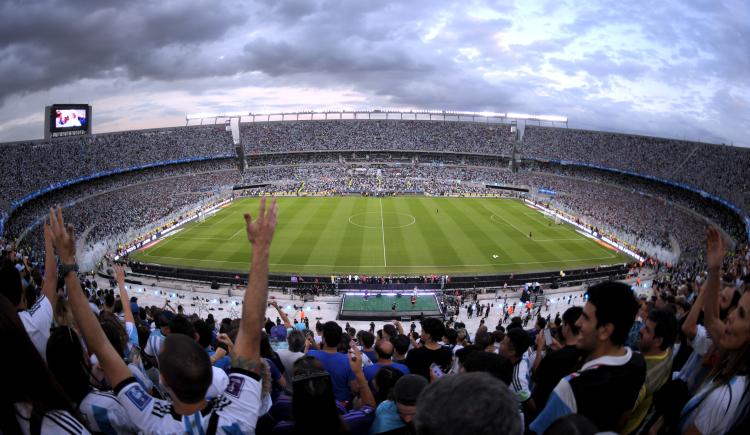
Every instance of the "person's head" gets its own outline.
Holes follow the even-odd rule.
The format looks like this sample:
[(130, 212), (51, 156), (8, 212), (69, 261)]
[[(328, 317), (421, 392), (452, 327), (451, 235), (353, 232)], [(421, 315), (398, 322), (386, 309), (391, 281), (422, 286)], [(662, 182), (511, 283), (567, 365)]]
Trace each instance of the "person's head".
[(209, 347), (211, 345), (213, 338), (212, 334), (213, 330), (210, 325), (206, 321), (199, 319), (193, 325), (198, 336), (198, 342), (204, 349)]
[(212, 381), (212, 371), (210, 359), (206, 352), (195, 339), (183, 334), (169, 334), (163, 342), (162, 349), (158, 357), (161, 382), (167, 389), (175, 400), (185, 404), (195, 404), (203, 400)]
[(443, 337), (444, 343), (445, 343), (449, 345), (456, 345), (457, 343), (457, 332), (455, 329), (451, 328), (446, 328), (444, 338)]
[(588, 290), (588, 300), (584, 306), (582, 313), (576, 324), (580, 331), (577, 344), (578, 348), (590, 353), (608, 346), (618, 347), (623, 346), (633, 324), (638, 307), (638, 303), (630, 287), (623, 283), (609, 281), (592, 286)]
[(127, 348), (128, 338), (127, 333), (124, 327), (114, 315), (110, 312), (100, 312), (100, 324), (102, 329), (109, 341), (121, 357), (124, 357), (126, 348)]
[(583, 310), (581, 306), (575, 306), (570, 308), (569, 308), (563, 313), (562, 320), (562, 334), (565, 339), (570, 339), (577, 336), (579, 332), (579, 329), (576, 325), (577, 320), (579, 319)]
[(368, 331), (360, 330), (356, 335), (360, 345), (367, 349), (371, 349), (375, 341), (375, 336)]
[(323, 341), (325, 347), (333, 348), (337, 348), (342, 341), (343, 331), (341, 327), (335, 322), (330, 321), (323, 324)]
[(336, 405), (331, 378), (319, 360), (311, 356), (303, 356), (293, 363), (292, 388), (293, 392), (292, 411), (296, 432), (312, 432), (317, 429), (321, 433), (338, 433), (344, 424), (340, 417)]
[(385, 324), (383, 327), (382, 332), (383, 338), (388, 339), (397, 335), (399, 335), (395, 326), (391, 324)]
[(520, 360), (531, 344), (532, 340), (529, 334), (521, 328), (515, 328), (508, 331), (500, 347), (502, 355), (515, 363)]
[(425, 342), (439, 342), (444, 335), (445, 331), (445, 327), (443, 323), (438, 319), (433, 317), (429, 317), (421, 321), (421, 325), (422, 329), (421, 339)]
[(392, 399), (396, 405), (398, 413), (402, 420), (408, 425), (413, 425), (413, 420), (417, 410), (417, 405), (420, 395), (428, 385), (428, 381), (423, 377), (418, 375), (410, 374), (403, 376), (395, 382), (392, 392)]
[(378, 357), (378, 361), (384, 360), (388, 361), (392, 358), (394, 350), (394, 345), (390, 342), (392, 341), (380, 339), (375, 344), (375, 351)]
[(475, 336), (474, 343), (479, 349), (484, 350), (492, 346), (492, 350), (494, 350), (494, 335), (486, 331), (479, 331)]
[(395, 354), (398, 356), (403, 356), (407, 353), (409, 349), (410, 343), (409, 337), (401, 334), (396, 334), (398, 335), (391, 336), (389, 341), (393, 344)]
[(739, 301), (736, 309), (731, 311), (725, 322), (725, 331), (719, 343), (720, 349), (736, 352), (746, 350), (750, 345), (750, 292), (746, 291)]
[(104, 308), (108, 311), (113, 311), (114, 306), (115, 302), (114, 296), (112, 293), (108, 293), (105, 295), (104, 302)]
[(4, 296), (0, 296), (0, 329), (2, 333), (4, 345), (13, 350), (13, 356), (0, 358), (0, 373), (4, 373), (3, 384), (3, 392), (0, 396), (0, 433), (21, 433), (16, 417), (15, 403), (29, 403), (36, 415), (43, 415), (52, 410), (66, 410), (77, 418), (78, 414), (72, 406), (72, 401), (57, 381), (29, 337), (20, 318), (17, 313), (17, 306), (11, 302)]
[(457, 336), (456, 338), (457, 344), (465, 345), (467, 341), (468, 337), (468, 332), (464, 329), (461, 329), (457, 330)]
[(720, 316), (722, 319), (726, 319), (730, 311), (738, 305), (741, 295), (739, 290), (732, 286), (726, 286), (721, 290), (719, 302)]
[(306, 338), (304, 332), (297, 329), (293, 329), (287, 336), (287, 342), (289, 351), (294, 352), (304, 352), (305, 342)]
[(392, 390), (398, 380), (403, 376), (403, 372), (390, 366), (382, 366), (376, 373), (372, 382), (375, 399), (378, 404), (386, 400), (391, 396)]
[(54, 377), (64, 390), (75, 403), (79, 403), (91, 390), (90, 382), (91, 372), (90, 361), (78, 335), (71, 327), (61, 326), (53, 329), (47, 342), (46, 352), (47, 364)]
[(595, 425), (587, 418), (580, 414), (569, 414), (554, 421), (547, 429), (544, 433), (544, 435), (593, 435), (599, 433), (599, 431)]
[(169, 323), (170, 334), (182, 334), (191, 338), (195, 340), (197, 338), (197, 334), (194, 326), (186, 316), (181, 314), (178, 314), (173, 316)]
[(660, 353), (672, 347), (675, 341), (677, 332), (677, 320), (673, 312), (667, 309), (655, 309), (650, 312), (639, 332), (639, 341), (638, 345), (641, 352), (647, 354)]
[(516, 401), (506, 384), (487, 373), (463, 373), (456, 375), (443, 377), (426, 388), (418, 398), (415, 419), (415, 427), (418, 435), (485, 435), (522, 433), (522, 427)]
[(469, 353), (462, 363), (463, 370), (467, 373), (476, 372), (485, 372), (502, 381), (508, 384), (512, 381), (513, 369), (513, 364), (507, 359), (497, 354), (486, 352), (474, 351)]
[(0, 267), (0, 293), (16, 308), (23, 309), (26, 305), (22, 282), (20, 274), (12, 262), (5, 260)]

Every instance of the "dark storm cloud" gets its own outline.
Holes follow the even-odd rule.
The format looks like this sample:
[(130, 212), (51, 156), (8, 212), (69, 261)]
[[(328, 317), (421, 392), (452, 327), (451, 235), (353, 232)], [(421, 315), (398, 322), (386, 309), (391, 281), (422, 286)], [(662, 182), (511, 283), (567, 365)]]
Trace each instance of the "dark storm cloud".
[(192, 48), (221, 38), (234, 26), (245, 22), (248, 14), (231, 2), (135, 1), (122, 2), (92, 1), (55, 2), (51, 1), (5, 1), (0, 8), (0, 75), (0, 102), (12, 94), (42, 90), (83, 78), (97, 78), (124, 73), (133, 78), (145, 77), (166, 79), (179, 70), (185, 75), (199, 76), (211, 68), (198, 67), (193, 63), (173, 63), (174, 68), (167, 70), (152, 67), (160, 57), (166, 56), (169, 49), (182, 50), (184, 55)]

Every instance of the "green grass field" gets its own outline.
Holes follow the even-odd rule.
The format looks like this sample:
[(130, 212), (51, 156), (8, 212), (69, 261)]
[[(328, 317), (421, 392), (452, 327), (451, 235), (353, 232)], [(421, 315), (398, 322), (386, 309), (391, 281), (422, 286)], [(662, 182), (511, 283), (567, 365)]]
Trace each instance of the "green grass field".
[[(278, 222), (270, 256), (271, 272), (326, 275), (335, 274), (397, 275), (434, 273), (455, 275), (558, 270), (622, 263), (628, 261), (625, 255), (606, 248), (576, 232), (572, 226), (551, 224), (550, 219), (517, 200), (489, 198), (372, 197), (281, 197), (279, 201)], [(243, 212), (258, 213), (258, 198), (242, 198), (201, 222), (189, 223), (184, 229), (148, 248), (131, 254), (131, 258), (143, 262), (206, 269), (248, 271), (250, 248), (245, 234)]]
[(436, 300), (434, 296), (425, 296), (421, 295), (417, 297), (416, 305), (412, 306), (410, 299), (412, 294), (406, 290), (401, 297), (391, 296), (386, 296), (376, 297), (375, 294), (371, 294), (366, 301), (362, 296), (345, 296), (343, 303), (343, 310), (352, 311), (387, 312), (392, 312), (392, 303), (396, 302), (398, 312), (413, 311), (439, 311)]

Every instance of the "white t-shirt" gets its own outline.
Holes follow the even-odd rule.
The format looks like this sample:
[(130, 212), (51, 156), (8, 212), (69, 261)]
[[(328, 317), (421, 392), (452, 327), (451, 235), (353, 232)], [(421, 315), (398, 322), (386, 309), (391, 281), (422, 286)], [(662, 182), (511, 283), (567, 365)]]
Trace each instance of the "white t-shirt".
[(528, 361), (522, 358), (513, 368), (513, 374), (511, 384), (510, 386), (516, 397), (519, 403), (523, 403), (531, 398), (531, 393), (529, 387), (529, 366)]
[(709, 383), (703, 386), (685, 406), (681, 417), (680, 426), (681, 432), (685, 432), (691, 425), (695, 425), (699, 432), (704, 435), (725, 433), (734, 420), (734, 416), (740, 403), (747, 386), (747, 376), (735, 376), (726, 384), (715, 388), (715, 383)]
[[(66, 411), (57, 410), (46, 413), (41, 422), (40, 434), (59, 434), (66, 435), (91, 434), (79, 421), (74, 418)], [(27, 404), (16, 403), (15, 406), (17, 413), (17, 421), (24, 435), (31, 435), (31, 406)]]
[(290, 382), (292, 377), (293, 371), (293, 365), (296, 360), (304, 356), (304, 352), (293, 352), (287, 349), (281, 349), (277, 351), (277, 352), (285, 370), (284, 376), (287, 380), (287, 382)]
[(50, 334), (50, 329), (53, 323), (53, 312), (51, 304), (46, 296), (42, 295), (30, 309), (18, 313), (18, 314), (32, 342), (44, 360), (46, 361), (46, 347)]
[(226, 389), (219, 397), (210, 401), (205, 409), (189, 416), (180, 416), (175, 413), (171, 402), (151, 397), (132, 377), (115, 387), (115, 392), (131, 420), (145, 434), (161, 434), (206, 433), (213, 419), (216, 425), (217, 433), (254, 433), (261, 405), (261, 380), (258, 374), (240, 369), (232, 368), (229, 373), (229, 380)]
[(85, 419), (88, 428), (95, 432), (108, 434), (137, 433), (138, 429), (130, 420), (125, 410), (115, 395), (111, 393), (93, 390), (81, 402), (78, 409)]
[(218, 367), (212, 366), (212, 382), (207, 391), (206, 395), (206, 399), (209, 400), (217, 397), (221, 395), (226, 389), (229, 383), (229, 378), (224, 370)]
[(147, 341), (146, 347), (144, 349), (145, 354), (154, 358), (158, 361), (158, 357), (161, 351), (161, 347), (163, 342), (166, 338), (158, 328), (152, 332)]

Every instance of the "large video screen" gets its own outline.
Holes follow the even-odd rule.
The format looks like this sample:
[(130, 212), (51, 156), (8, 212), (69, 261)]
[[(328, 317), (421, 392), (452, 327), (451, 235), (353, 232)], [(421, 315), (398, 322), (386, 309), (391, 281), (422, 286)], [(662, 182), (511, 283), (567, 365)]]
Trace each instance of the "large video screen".
[(79, 130), (87, 130), (90, 119), (90, 106), (86, 105), (52, 105), (50, 113), (50, 131), (57, 132)]

